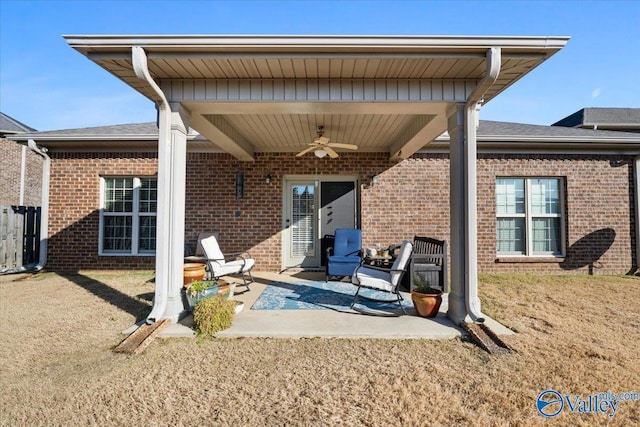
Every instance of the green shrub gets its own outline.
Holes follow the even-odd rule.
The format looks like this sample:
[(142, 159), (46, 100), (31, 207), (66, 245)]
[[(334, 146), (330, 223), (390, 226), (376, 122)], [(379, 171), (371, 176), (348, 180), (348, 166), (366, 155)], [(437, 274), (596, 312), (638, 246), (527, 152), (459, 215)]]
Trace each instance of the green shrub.
[(202, 334), (212, 335), (231, 326), (236, 305), (235, 301), (226, 299), (221, 296), (213, 296), (202, 300), (195, 305), (193, 312), (194, 323), (197, 331)]

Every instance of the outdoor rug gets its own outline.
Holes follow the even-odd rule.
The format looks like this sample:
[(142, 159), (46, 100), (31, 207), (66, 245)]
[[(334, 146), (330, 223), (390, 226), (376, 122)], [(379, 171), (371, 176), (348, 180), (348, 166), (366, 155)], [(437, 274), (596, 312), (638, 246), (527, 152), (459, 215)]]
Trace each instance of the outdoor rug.
[[(357, 289), (355, 285), (347, 282), (323, 281), (297, 282), (293, 283), (276, 281), (269, 284), (255, 302), (251, 309), (256, 310), (319, 310), (324, 309), (348, 312), (352, 312), (350, 307)], [(356, 307), (378, 311), (392, 311), (399, 310), (395, 295), (362, 288), (360, 295), (372, 298), (390, 300), (388, 303), (369, 301), (364, 298), (359, 298)], [(405, 309), (413, 307), (412, 302), (406, 299), (402, 302)]]

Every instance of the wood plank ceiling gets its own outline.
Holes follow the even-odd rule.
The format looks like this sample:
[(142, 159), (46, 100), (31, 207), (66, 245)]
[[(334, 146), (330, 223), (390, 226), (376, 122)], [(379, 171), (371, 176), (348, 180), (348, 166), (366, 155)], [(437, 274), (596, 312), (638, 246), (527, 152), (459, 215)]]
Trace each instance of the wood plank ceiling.
[[(159, 46), (147, 48), (149, 73), (158, 81), (171, 79), (198, 80), (210, 79), (241, 80), (316, 79), (374, 80), (379, 79), (395, 80), (422, 79), (478, 80), (483, 77), (486, 65), (484, 49), (454, 47), (450, 53), (435, 47), (417, 53), (410, 47), (394, 51), (378, 46), (360, 51), (332, 50), (333, 46), (313, 47), (311, 51), (286, 47), (257, 49), (254, 45), (246, 50), (231, 50), (226, 46), (201, 48), (197, 45), (174, 48), (160, 40)], [(328, 109), (321, 110), (324, 114), (306, 112), (302, 114), (277, 109), (268, 113), (244, 113), (216, 112), (224, 122), (233, 128), (253, 146), (254, 152), (301, 151), (316, 137), (316, 126), (325, 126), (325, 134), (331, 141), (358, 145), (360, 151), (388, 151), (400, 136), (421, 119), (416, 114), (433, 114), (428, 112), (413, 113), (394, 111), (374, 111), (363, 108), (348, 112), (335, 113)], [(120, 78), (129, 85), (151, 99), (156, 97), (145, 84), (135, 76), (130, 55), (119, 47), (105, 47), (100, 54), (92, 47), (82, 48), (91, 59)], [(518, 46), (513, 48), (513, 56), (503, 55), (502, 69), (497, 82), (484, 97), (488, 101), (545, 60), (548, 54), (545, 46), (530, 56), (520, 55)]]

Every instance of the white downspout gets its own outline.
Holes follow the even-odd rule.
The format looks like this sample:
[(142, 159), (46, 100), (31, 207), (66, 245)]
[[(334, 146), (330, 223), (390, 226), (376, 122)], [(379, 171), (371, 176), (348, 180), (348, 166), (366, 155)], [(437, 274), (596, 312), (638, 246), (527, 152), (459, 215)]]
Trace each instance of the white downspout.
[(8, 274), (28, 272), (32, 271), (37, 272), (43, 269), (47, 261), (48, 225), (49, 192), (50, 174), (50, 158), (47, 154), (48, 150), (44, 147), (38, 147), (36, 143), (33, 139), (28, 139), (28, 147), (43, 158), (41, 197), (40, 235), (40, 243), (39, 258), (38, 263), (7, 269), (0, 270), (0, 274)]
[(21, 162), (20, 179), (19, 202), (19, 206), (24, 206), (25, 180), (26, 180), (26, 153), (27, 147), (22, 144), (21, 151)]
[(466, 141), (465, 148), (465, 184), (467, 196), (465, 201), (467, 212), (465, 220), (465, 234), (467, 253), (465, 257), (465, 278), (464, 282), (465, 292), (465, 302), (467, 313), (474, 322), (484, 322), (484, 317), (481, 311), (480, 302), (478, 296), (477, 281), (477, 169), (476, 165), (477, 151), (476, 131), (479, 108), (487, 91), (497, 80), (501, 67), (501, 48), (493, 47), (487, 51), (487, 71), (468, 99), (465, 108), (465, 137)]
[(171, 124), (171, 111), (170, 106), (163, 92), (150, 75), (147, 63), (147, 57), (143, 48), (139, 46), (132, 46), (132, 59), (134, 71), (138, 78), (145, 81), (155, 92), (159, 100), (157, 104), (159, 115), (158, 166), (158, 188), (164, 190), (158, 192), (157, 207), (157, 222), (155, 282), (156, 283), (153, 307), (147, 318), (147, 323), (152, 323), (163, 316), (167, 306), (170, 276), (170, 267), (166, 261), (170, 259), (170, 247), (165, 241), (168, 236), (171, 218), (170, 205), (166, 191), (170, 186), (170, 175), (171, 164), (170, 160), (171, 146), (170, 142)]

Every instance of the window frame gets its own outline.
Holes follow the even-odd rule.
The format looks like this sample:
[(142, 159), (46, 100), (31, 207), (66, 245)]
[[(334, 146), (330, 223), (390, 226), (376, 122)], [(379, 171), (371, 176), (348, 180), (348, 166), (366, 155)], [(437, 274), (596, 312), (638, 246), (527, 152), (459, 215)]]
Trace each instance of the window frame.
[[(566, 235), (565, 214), (566, 210), (565, 197), (565, 178), (556, 176), (496, 176), (494, 183), (494, 195), (496, 238), (496, 257), (515, 258), (521, 257), (532, 258), (564, 258), (566, 254)], [(501, 179), (524, 180), (524, 213), (500, 214), (497, 211), (497, 181)], [(512, 251), (499, 251), (497, 238), (498, 228), (498, 218), (524, 218), (524, 253)], [(559, 218), (559, 252), (554, 253), (550, 251), (542, 252), (540, 251), (534, 252), (533, 247), (533, 223), (535, 218)], [(544, 213), (534, 214), (532, 206), (532, 187), (533, 181), (543, 179), (558, 181), (558, 213)]]
[[(136, 176), (111, 175), (100, 177), (100, 188), (99, 231), (98, 256), (136, 256), (151, 257), (156, 255), (156, 249), (149, 251), (140, 250), (139, 246), (140, 232), (140, 217), (157, 217), (157, 208), (155, 212), (142, 212), (140, 208), (140, 195), (143, 179), (152, 179), (156, 180), (156, 192), (157, 190), (157, 176)], [(126, 251), (104, 250), (104, 235), (105, 217), (131, 217), (131, 250)], [(133, 187), (132, 212), (109, 212), (105, 211), (106, 196), (105, 192), (106, 188), (106, 181), (112, 179), (133, 179)], [(156, 204), (157, 202), (157, 192), (156, 194)]]

